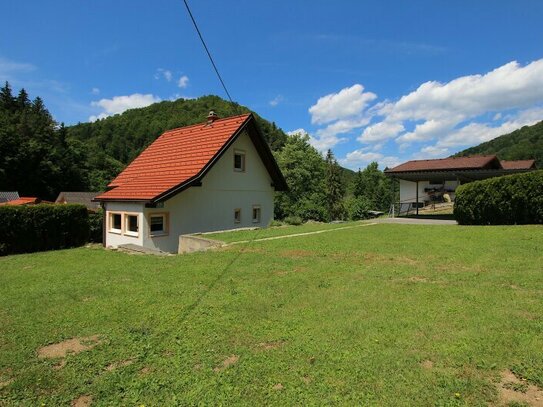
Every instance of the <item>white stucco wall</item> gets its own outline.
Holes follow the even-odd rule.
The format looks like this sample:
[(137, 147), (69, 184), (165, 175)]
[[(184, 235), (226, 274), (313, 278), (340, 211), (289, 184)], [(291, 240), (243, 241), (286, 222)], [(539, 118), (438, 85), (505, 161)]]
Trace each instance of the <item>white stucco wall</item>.
[[(405, 180), (400, 180), (400, 202), (416, 202), (416, 182), (409, 181)], [(419, 181), (418, 185), (419, 195), (419, 202), (429, 201), (430, 197), (428, 193), (423, 190), (430, 187), (430, 185), (434, 186), (435, 184), (428, 181)], [(455, 190), (459, 183), (455, 180), (445, 181), (444, 188), (447, 190)], [(452, 199), (454, 199), (454, 192), (448, 192)]]
[[(130, 243), (138, 245), (143, 245), (143, 235), (141, 232), (142, 229), (143, 213), (144, 204), (140, 203), (110, 202), (105, 203), (106, 217), (106, 241), (105, 243), (106, 247), (116, 247), (121, 244), (126, 244)], [(109, 231), (109, 223), (110, 219), (109, 214), (111, 212), (116, 212), (138, 214), (138, 222), (140, 230), (137, 237), (124, 234), (114, 233)]]
[[(137, 206), (140, 213), (140, 233), (138, 239), (106, 233), (106, 246), (114, 246), (123, 243), (134, 243), (147, 247), (169, 252), (178, 252), (179, 235), (183, 234), (224, 230), (246, 227), (266, 227), (273, 218), (275, 189), (271, 186), (272, 180), (247, 134), (242, 134), (203, 178), (201, 187), (190, 187), (164, 202), (163, 208), (144, 208), (143, 204), (108, 203), (105, 210), (117, 210), (123, 206), (132, 212)], [(152, 237), (149, 232), (149, 217), (150, 213), (167, 213), (169, 217), (168, 235)], [(235, 149), (245, 151), (245, 172), (235, 172), (233, 166), (233, 157)], [(259, 223), (252, 223), (252, 205), (259, 205), (261, 209), (261, 219)], [(237, 207), (241, 209), (241, 223), (234, 223), (234, 211)]]

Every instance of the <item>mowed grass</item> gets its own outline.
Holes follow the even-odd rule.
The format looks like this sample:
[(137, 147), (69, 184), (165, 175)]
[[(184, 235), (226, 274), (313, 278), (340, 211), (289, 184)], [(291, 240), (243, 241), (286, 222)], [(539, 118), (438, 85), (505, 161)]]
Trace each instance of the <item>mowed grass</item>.
[[(420, 406), (493, 405), (498, 403), (497, 381), (505, 368), (543, 388), (543, 227), (493, 227), (423, 226), (378, 224), (313, 235), (230, 246), (217, 251), (170, 257), (139, 256), (87, 248), (0, 258), (0, 405), (66, 405), (83, 394), (92, 396), (93, 405), (160, 406), (201, 404), (208, 405), (353, 405)], [(91, 350), (67, 356), (63, 368), (55, 368), (59, 361), (37, 358), (40, 347), (75, 337), (86, 337), (99, 334), (102, 342)]]

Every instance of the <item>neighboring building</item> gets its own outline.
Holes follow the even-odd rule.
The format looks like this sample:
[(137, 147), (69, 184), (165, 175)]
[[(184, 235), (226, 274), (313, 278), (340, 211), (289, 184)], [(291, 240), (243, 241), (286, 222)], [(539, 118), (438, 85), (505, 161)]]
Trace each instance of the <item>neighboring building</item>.
[(130, 243), (148, 248), (174, 253), (178, 251), (179, 236), (185, 234), (233, 229), (243, 227), (266, 226), (273, 218), (275, 192), (287, 189), (286, 183), (272, 154), (258, 127), (254, 115), (248, 114), (220, 119), (211, 111), (206, 123), (166, 131), (145, 150), (109, 184), (109, 190), (95, 198), (105, 206), (105, 233), (104, 244), (109, 247)]
[(455, 191), (458, 185), (476, 180), (536, 170), (535, 160), (501, 161), (494, 155), (479, 156), (409, 161), (393, 168), (385, 170), (386, 175), (393, 178), (399, 179), (401, 204), (410, 204), (414, 209), (431, 202), (441, 201), (445, 193), (454, 201)]
[(5, 202), (0, 202), (0, 205), (33, 205), (41, 203), (52, 203), (47, 201), (42, 201), (42, 200), (36, 197), (19, 197), (19, 198)]
[(88, 211), (96, 211), (101, 208), (99, 203), (92, 200), (97, 196), (103, 192), (61, 192), (58, 196), (55, 201), (56, 204), (81, 204), (87, 207)]
[(4, 203), (18, 199), (19, 199), (19, 195), (17, 191), (0, 191), (0, 203)]

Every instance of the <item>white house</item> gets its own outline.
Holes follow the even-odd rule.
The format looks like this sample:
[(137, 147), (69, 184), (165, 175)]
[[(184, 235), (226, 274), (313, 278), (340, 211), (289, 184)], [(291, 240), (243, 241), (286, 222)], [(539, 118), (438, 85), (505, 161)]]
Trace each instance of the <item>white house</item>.
[(180, 235), (238, 228), (267, 226), (274, 216), (274, 194), (287, 188), (286, 183), (268, 145), (264, 139), (252, 114), (248, 114), (221, 119), (211, 112), (206, 123), (166, 131), (159, 137), (117, 176), (108, 186), (108, 190), (95, 198), (105, 208), (104, 245), (111, 248), (130, 243), (147, 248), (177, 253)]
[(463, 183), (516, 173), (536, 170), (535, 160), (500, 161), (495, 155), (484, 155), (486, 156), (454, 157), (440, 159), (418, 160), (408, 161), (393, 168), (385, 170), (385, 175), (399, 180), (400, 208), (407, 206), (417, 209), (429, 203), (441, 201), (446, 193), (454, 201), (456, 187)]

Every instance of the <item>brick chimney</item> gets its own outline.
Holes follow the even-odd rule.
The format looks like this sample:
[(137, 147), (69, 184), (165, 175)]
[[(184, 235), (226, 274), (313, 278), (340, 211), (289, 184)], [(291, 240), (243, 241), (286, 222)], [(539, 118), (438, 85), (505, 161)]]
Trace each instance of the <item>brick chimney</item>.
[(219, 117), (214, 111), (210, 111), (207, 117), (207, 123), (208, 125), (211, 124), (218, 119), (219, 119)]

